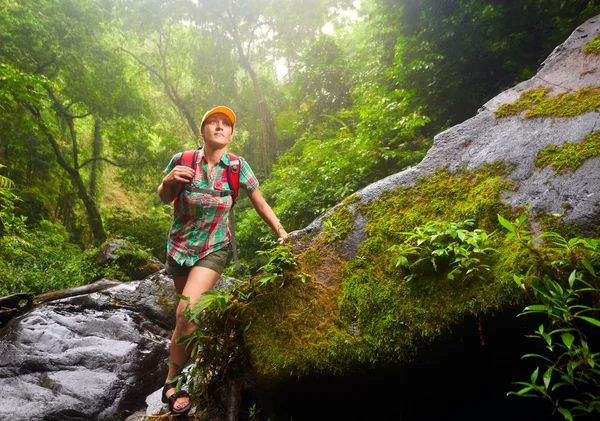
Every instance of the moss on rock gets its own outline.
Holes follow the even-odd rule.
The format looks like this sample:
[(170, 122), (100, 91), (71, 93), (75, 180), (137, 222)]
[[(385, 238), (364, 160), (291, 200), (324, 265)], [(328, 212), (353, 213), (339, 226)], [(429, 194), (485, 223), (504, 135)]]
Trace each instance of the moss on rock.
[(566, 143), (560, 146), (549, 146), (540, 152), (535, 160), (535, 167), (542, 168), (548, 166), (553, 166), (556, 172), (562, 174), (574, 171), (581, 166), (589, 159), (594, 157), (600, 155), (600, 131), (595, 131), (585, 136), (581, 142), (570, 143)]
[(593, 54), (599, 54), (600, 52), (600, 34), (598, 34), (593, 40), (584, 47), (584, 54), (588, 55)]
[(540, 87), (527, 91), (523, 92), (518, 100), (512, 103), (501, 105), (496, 112), (496, 117), (499, 118), (515, 115), (519, 115), (525, 111), (524, 118), (544, 117), (544, 116), (561, 118), (573, 117), (588, 112), (595, 111), (600, 105), (600, 87), (586, 88), (582, 88), (573, 93), (562, 93), (557, 95), (549, 96), (553, 89)]
[(323, 238), (324, 242), (328, 244), (332, 244), (343, 241), (352, 230), (354, 221), (354, 217), (351, 210), (345, 205), (335, 210), (330, 217), (323, 221), (325, 228)]
[[(512, 186), (505, 180), (505, 168), (501, 165), (489, 165), (477, 171), (439, 172), (412, 188), (401, 187), (368, 205), (361, 205), (361, 210), (367, 212), (370, 222), (366, 228), (368, 238), (360, 247), (359, 256), (345, 264), (322, 242), (300, 255), (298, 271), (311, 274), (310, 281), (300, 282), (295, 274), (287, 274), (282, 288), (253, 308), (254, 318), (244, 336), (258, 377), (299, 376), (313, 372), (344, 373), (362, 364), (373, 366), (409, 361), (420, 347), (443, 336), (466, 317), (490, 312), (518, 302), (522, 295), (506, 267), (526, 264), (508, 244), (503, 229), (491, 241), (499, 256), (491, 261), (490, 276), (465, 282), (448, 280), (445, 273), (424, 273), (406, 283), (403, 270), (392, 263), (391, 246), (402, 242), (406, 232), (428, 221), (457, 221), (476, 219), (477, 228), (491, 232), (500, 228), (497, 217), (498, 213), (510, 218), (511, 209), (500, 200), (500, 195)], [(340, 215), (347, 215), (348, 209), (342, 206)]]

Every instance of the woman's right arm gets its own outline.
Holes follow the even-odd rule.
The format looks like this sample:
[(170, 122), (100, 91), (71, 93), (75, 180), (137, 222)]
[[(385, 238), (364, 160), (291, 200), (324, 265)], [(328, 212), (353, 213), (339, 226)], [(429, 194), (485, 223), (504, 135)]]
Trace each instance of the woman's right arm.
[(194, 176), (194, 170), (188, 166), (178, 165), (173, 168), (163, 179), (157, 190), (158, 195), (163, 203), (168, 204), (172, 202), (177, 194), (179, 182), (188, 183)]

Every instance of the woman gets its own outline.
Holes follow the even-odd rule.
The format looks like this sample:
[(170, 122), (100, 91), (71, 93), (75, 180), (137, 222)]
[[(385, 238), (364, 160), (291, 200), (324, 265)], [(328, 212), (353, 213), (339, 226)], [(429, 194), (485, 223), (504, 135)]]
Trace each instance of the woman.
[[(196, 170), (184, 165), (176, 165), (180, 160), (180, 154), (174, 156), (165, 170), (166, 175), (158, 188), (158, 194), (165, 205), (172, 202), (181, 190), (167, 242), (167, 254), (166, 271), (173, 276), (177, 293), (189, 297), (189, 304), (193, 305), (203, 293), (213, 288), (225, 266), (229, 247), (229, 232), (227, 228), (228, 213), (232, 203), (232, 196), (220, 197), (206, 193), (207, 190), (231, 190), (226, 181), (229, 156), (226, 152), (227, 146), (231, 140), (236, 120), (234, 112), (225, 106), (217, 106), (204, 114), (201, 124), (201, 135), (204, 140), (204, 147), (198, 153)], [(188, 302), (180, 299), (176, 312), (176, 326), (171, 340), (169, 369), (163, 392), (163, 400), (174, 414), (187, 414), (191, 407), (190, 395), (184, 391), (176, 391), (176, 383), (168, 380), (178, 375), (178, 369), (189, 359), (189, 353), (184, 345), (177, 344), (177, 339), (193, 332), (196, 326), (187, 320), (183, 314)], [(245, 190), (253, 206), (262, 218), (284, 242), (288, 235), (258, 189), (258, 182), (247, 162), (240, 157), (239, 186)], [(180, 183), (191, 183), (196, 187), (204, 190), (180, 189)]]

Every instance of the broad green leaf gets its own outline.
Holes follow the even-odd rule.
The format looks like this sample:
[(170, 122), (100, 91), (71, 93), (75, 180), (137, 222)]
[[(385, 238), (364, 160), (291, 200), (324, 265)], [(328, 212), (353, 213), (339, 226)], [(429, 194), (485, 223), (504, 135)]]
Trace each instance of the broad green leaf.
[(504, 218), (500, 215), (498, 213), (498, 219), (501, 225), (510, 231), (510, 232), (515, 233), (516, 231), (516, 226), (514, 225), (509, 221)]
[(594, 268), (588, 260), (583, 260), (582, 265), (595, 277), (596, 275), (595, 270)]
[(523, 287), (524, 285), (522, 281), (522, 277), (517, 275), (513, 275), (513, 279), (515, 282), (519, 287)]
[(199, 313), (207, 309), (213, 305), (220, 305), (220, 300), (224, 298), (221, 291), (217, 290), (210, 290), (203, 293), (199, 298), (193, 309), (195, 313)]
[(528, 386), (516, 392), (510, 392), (507, 394), (515, 394), (519, 396), (523, 396), (524, 395), (534, 389), (532, 388), (534, 387)]
[(521, 357), (522, 358), (532, 357), (539, 358), (545, 360), (550, 363), (552, 363), (552, 361), (548, 358), (539, 354), (526, 354)]
[(573, 288), (573, 285), (576, 278), (576, 275), (577, 271), (575, 270), (573, 270), (570, 275), (568, 279), (568, 282), (571, 288)]
[(408, 259), (404, 256), (398, 256), (395, 258), (395, 262), (396, 266), (408, 266), (409, 264)]
[(562, 340), (568, 349), (571, 349), (571, 347), (575, 338), (573, 335), (567, 332), (561, 335)]
[(568, 383), (564, 382), (557, 382), (559, 383), (554, 383), (551, 389), (553, 391), (554, 391), (563, 386), (565, 386), (569, 385)]
[(534, 312), (547, 311), (550, 309), (547, 306), (543, 305), (533, 305), (525, 307), (525, 311), (530, 311)]
[(547, 370), (545, 372), (543, 376), (543, 381), (545, 389), (548, 390), (550, 383), (553, 370), (553, 366), (549, 366)]
[(535, 385), (538, 377), (539, 371), (539, 367), (535, 369), (530, 378), (532, 384)]

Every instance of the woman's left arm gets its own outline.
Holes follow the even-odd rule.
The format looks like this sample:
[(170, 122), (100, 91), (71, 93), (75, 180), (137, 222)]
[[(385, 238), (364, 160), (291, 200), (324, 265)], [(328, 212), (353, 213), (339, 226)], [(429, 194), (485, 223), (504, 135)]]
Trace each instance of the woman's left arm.
[(283, 242), (287, 239), (289, 235), (283, 227), (274, 212), (270, 206), (266, 201), (262, 195), (258, 188), (253, 191), (248, 193), (248, 196), (253, 206), (257, 212), (261, 217), (273, 230)]

